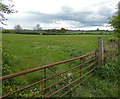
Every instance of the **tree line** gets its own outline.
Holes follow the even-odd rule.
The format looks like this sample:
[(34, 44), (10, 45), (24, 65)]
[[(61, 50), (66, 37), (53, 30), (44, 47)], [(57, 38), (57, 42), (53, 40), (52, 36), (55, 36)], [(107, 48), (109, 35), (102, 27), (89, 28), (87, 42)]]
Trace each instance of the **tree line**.
[(41, 34), (46, 35), (50, 35), (51, 34), (56, 35), (60, 33), (65, 33), (67, 30), (65, 28), (57, 29), (51, 29), (43, 30), (41, 26), (39, 25), (41, 24), (36, 24), (36, 26), (32, 28), (34, 29), (32, 30), (28, 30), (24, 29), (19, 25), (15, 25), (13, 30), (9, 30), (5, 29), (1, 32), (4, 33), (8, 33), (21, 34), (36, 34), (43, 35)]

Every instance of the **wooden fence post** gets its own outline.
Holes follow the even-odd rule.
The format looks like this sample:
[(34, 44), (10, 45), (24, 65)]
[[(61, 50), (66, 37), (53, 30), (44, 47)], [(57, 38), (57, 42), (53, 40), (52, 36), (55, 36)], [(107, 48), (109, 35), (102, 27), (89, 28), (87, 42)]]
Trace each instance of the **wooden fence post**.
[(103, 63), (103, 55), (104, 57), (103, 48), (103, 37), (98, 37), (98, 65), (102, 65)]

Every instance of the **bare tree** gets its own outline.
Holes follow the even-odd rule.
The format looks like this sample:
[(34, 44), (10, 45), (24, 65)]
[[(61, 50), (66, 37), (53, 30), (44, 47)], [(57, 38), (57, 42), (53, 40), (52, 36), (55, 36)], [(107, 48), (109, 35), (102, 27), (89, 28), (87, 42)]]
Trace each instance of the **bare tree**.
[(15, 25), (14, 30), (16, 33), (19, 33), (22, 29), (23, 28), (19, 25)]
[(34, 28), (35, 31), (40, 34), (42, 31), (42, 27), (41, 29), (40, 24), (36, 24), (36, 26)]

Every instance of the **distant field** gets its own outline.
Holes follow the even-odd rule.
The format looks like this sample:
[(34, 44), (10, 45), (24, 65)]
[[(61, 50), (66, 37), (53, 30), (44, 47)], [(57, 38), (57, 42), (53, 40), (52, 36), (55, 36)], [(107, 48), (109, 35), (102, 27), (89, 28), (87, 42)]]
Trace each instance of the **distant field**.
[[(79, 56), (95, 51), (97, 48), (97, 41), (98, 35), (61, 35), (40, 35), (29, 35), (11, 34), (3, 34), (3, 45), (2, 47), (8, 50), (9, 53), (16, 56), (19, 61), (19, 64), (18, 71), (29, 69), (34, 67), (38, 67), (44, 65), (49, 64), (60, 61), (69, 59), (75, 57)], [(104, 34), (103, 37), (105, 43), (111, 36), (109, 35), (105, 36)]]
[(73, 34), (78, 35), (108, 35), (113, 34), (113, 31), (84, 31), (80, 32), (67, 32), (64, 34), (72, 34), (75, 35)]
[(39, 33), (33, 30), (24, 30), (17, 32), (16, 32), (13, 30), (3, 30), (2, 33), (16, 34), (24, 34), (37, 35), (41, 35), (39, 34), (46, 35), (109, 35), (113, 34), (113, 31), (107, 31), (103, 30), (95, 31), (97, 30), (91, 31), (68, 31), (64, 33), (59, 30), (53, 29), (51, 30), (44, 30)]

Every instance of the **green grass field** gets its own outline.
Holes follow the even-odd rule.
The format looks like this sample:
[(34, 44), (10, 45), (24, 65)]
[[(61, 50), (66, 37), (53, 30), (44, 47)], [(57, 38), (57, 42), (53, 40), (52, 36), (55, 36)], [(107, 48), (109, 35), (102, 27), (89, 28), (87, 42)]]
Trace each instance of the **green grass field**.
[[(10, 53), (8, 54), (12, 55), (16, 62), (11, 61), (11, 60), (12, 59), (8, 58), (9, 62), (8, 63), (10, 64), (12, 73), (18, 72), (20, 71), (27, 70), (33, 68), (38, 67), (49, 64), (65, 60), (80, 56), (93, 52), (97, 50), (98, 36), (101, 36), (99, 35), (30, 35), (12, 34), (3, 34), (2, 37), (2, 47), (4, 52), (5, 50), (5, 53)], [(79, 86), (79, 88), (74, 90), (73, 92), (73, 96), (79, 97), (79, 96), (88, 97), (93, 97), (100, 96), (98, 97), (105, 96), (114, 96), (118, 95), (113, 93), (117, 91), (116, 90), (117, 86), (113, 86), (112, 87), (113, 83), (115, 83), (107, 80), (99, 80), (99, 76), (95, 76), (90, 80), (88, 79), (85, 83)], [(23, 87), (27, 85), (35, 82), (41, 80), (41, 79), (43, 76), (43, 71), (38, 71), (35, 73), (31, 73), (27, 75), (19, 77), (16, 77), (17, 84), (18, 83), (19, 83), (19, 87)], [(59, 73), (59, 72), (64, 71), (70, 67), (78, 65), (76, 64), (78, 63), (71, 64), (73, 63), (67, 63), (69, 64), (64, 64), (59, 66), (55, 68), (53, 68), (55, 71)], [(105, 45), (108, 40), (113, 36), (110, 35), (101, 35), (103, 36), (104, 44)], [(50, 81), (50, 84), (48, 81), (47, 84), (48, 85), (55, 83), (55, 81), (58, 81), (57, 77), (56, 79)], [(62, 86), (58, 86), (54, 88), (52, 88), (48, 91), (51, 92), (49, 91), (54, 91), (58, 88)], [(39, 88), (40, 85), (36, 86), (38, 87), (34, 87), (29, 90), (34, 90), (35, 88)], [(47, 76), (54, 75), (47, 71), (47, 72)], [(95, 74), (99, 75), (100, 69), (98, 73)], [(12, 56), (7, 55), (7, 57), (11, 57)], [(82, 93), (79, 93), (79, 91), (82, 91)], [(76, 72), (77, 71), (73, 71), (72, 73)], [(7, 90), (8, 88), (4, 89)], [(112, 86), (111, 89), (110, 86)], [(27, 93), (29, 93), (28, 90)]]
[[(76, 57), (89, 53), (94, 52), (97, 48), (97, 40), (98, 36), (96, 35), (85, 35), (81, 36), (77, 35), (65, 35), (67, 36), (62, 35), (58, 35), (56, 36), (52, 35), (48, 36), (30, 35), (25, 35), (7, 34), (3, 34), (3, 38), (2, 47), (8, 50), (9, 53), (16, 56), (16, 57), (19, 61), (19, 65), (18, 69), (20, 69), (17, 71), (20, 71), (36, 67), (42, 66), (48, 64), (54, 63), (59, 61), (66, 60), (71, 58)], [(103, 36), (104, 40), (104, 42), (105, 42), (112, 36)]]

